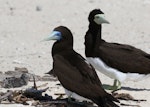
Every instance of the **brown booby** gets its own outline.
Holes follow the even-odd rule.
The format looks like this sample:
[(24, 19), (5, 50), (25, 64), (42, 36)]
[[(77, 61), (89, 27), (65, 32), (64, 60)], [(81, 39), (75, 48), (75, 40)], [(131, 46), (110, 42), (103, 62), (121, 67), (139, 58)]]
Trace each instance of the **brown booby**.
[(101, 83), (98, 77), (94, 68), (79, 54), (73, 50), (73, 37), (71, 32), (68, 28), (63, 26), (58, 26), (60, 27), (55, 28), (48, 38), (45, 39), (46, 41), (51, 40), (56, 40), (52, 48), (53, 66), (53, 71), (62, 85), (66, 90), (67, 93), (66, 94), (70, 97), (72, 97), (78, 100), (83, 100), (87, 99), (92, 101), (101, 107), (120, 107), (114, 103), (114, 101), (117, 102), (119, 101), (105, 91), (103, 88)]
[[(150, 54), (147, 53), (141, 50), (129, 45), (123, 44), (113, 43), (109, 43), (102, 39), (101, 37), (101, 33), (102, 25), (100, 24), (106, 23), (108, 24), (109, 23), (105, 18), (104, 13), (99, 9), (93, 9), (95, 10), (91, 11), (88, 18), (89, 22), (89, 28), (85, 36), (85, 54), (88, 61), (89, 62), (94, 66), (94, 68), (111, 78), (115, 79), (113, 87), (109, 88), (114, 90), (122, 88), (121, 87), (121, 82), (125, 81), (126, 80), (140, 80), (143, 78), (150, 76)], [(118, 86), (117, 84), (118, 81)]]

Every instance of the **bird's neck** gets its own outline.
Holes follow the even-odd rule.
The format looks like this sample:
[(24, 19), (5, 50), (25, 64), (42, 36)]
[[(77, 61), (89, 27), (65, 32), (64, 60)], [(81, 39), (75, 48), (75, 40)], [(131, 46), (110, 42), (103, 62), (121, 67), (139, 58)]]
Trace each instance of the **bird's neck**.
[(98, 49), (99, 44), (100, 44), (102, 39), (101, 38), (101, 25), (91, 24), (90, 23), (89, 28), (86, 34), (85, 39), (85, 53), (87, 57), (91, 57), (95, 55), (95, 50)]
[(52, 56), (54, 56), (56, 54), (60, 54), (65, 51), (66, 52), (69, 50), (73, 50), (73, 42), (62, 42), (56, 41), (58, 42), (55, 42), (52, 48)]
[(101, 25), (98, 25), (94, 23), (90, 23), (89, 26), (89, 30), (91, 34), (92, 34), (94, 39), (96, 40), (98, 40), (96, 39), (101, 40), (101, 29), (102, 29)]
[(101, 42), (102, 41), (101, 36), (101, 32), (102, 26), (100, 25), (94, 24), (90, 24), (89, 26), (89, 30), (92, 35), (93, 43), (93, 48), (96, 49), (94, 48), (98, 49), (97, 48)]

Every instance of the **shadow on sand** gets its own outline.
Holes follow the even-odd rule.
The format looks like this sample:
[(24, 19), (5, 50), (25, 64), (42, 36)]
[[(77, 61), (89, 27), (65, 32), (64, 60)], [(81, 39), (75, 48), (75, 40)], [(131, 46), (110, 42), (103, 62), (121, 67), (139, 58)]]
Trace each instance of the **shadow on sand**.
[(122, 90), (135, 91), (150, 91), (150, 89), (142, 88), (138, 88), (126, 87), (121, 87)]
[[(142, 88), (138, 88), (126, 87), (122, 86), (121, 89), (118, 90), (122, 90), (135, 91), (150, 91), (150, 89)], [(107, 90), (112, 90), (110, 89), (108, 88), (113, 86), (107, 84), (103, 84), (103, 88)], [(117, 91), (116, 89), (115, 91)]]

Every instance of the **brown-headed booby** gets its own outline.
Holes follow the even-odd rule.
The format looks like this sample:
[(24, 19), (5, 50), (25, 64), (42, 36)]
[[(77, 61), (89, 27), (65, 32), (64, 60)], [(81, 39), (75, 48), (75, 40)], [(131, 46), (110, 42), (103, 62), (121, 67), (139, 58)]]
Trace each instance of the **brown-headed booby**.
[[(100, 9), (96, 9), (92, 11), (91, 11), (88, 18), (89, 22), (89, 28), (85, 36), (85, 54), (87, 59), (94, 67), (96, 69), (111, 78), (115, 79), (113, 87), (109, 88), (114, 90), (122, 88), (121, 87), (121, 82), (125, 81), (126, 80), (140, 80), (144, 77), (146, 77), (150, 76), (150, 54), (147, 53), (141, 50), (129, 45), (123, 44), (113, 43), (109, 43), (102, 39), (101, 37), (101, 33), (102, 25), (100, 24), (106, 23), (110, 23), (105, 19), (104, 14)], [(117, 83), (117, 79), (118, 81), (118, 86)]]
[(80, 100), (88, 99), (92, 101), (101, 107), (120, 107), (113, 102), (113, 101), (117, 102), (119, 101), (105, 91), (103, 88), (101, 83), (93, 67), (79, 54), (73, 50), (73, 37), (71, 31), (67, 28), (63, 26), (58, 26), (60, 27), (55, 28), (49, 37), (46, 39), (44, 40), (56, 40), (52, 48), (53, 66), (53, 71), (64, 88), (67, 90), (69, 97), (72, 97), (79, 100), (82, 99)]

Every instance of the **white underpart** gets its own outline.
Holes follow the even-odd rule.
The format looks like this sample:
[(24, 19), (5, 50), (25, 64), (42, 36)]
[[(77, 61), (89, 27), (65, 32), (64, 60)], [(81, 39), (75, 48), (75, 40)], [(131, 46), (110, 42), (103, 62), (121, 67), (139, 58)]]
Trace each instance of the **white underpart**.
[(88, 62), (90, 62), (94, 67), (96, 69), (100, 72), (104, 74), (113, 79), (116, 79), (120, 81), (121, 82), (129, 80), (136, 81), (147, 78), (148, 77), (150, 77), (150, 74), (147, 75), (135, 73), (124, 73), (114, 68), (112, 68), (108, 66), (99, 58), (97, 58), (87, 57)]
[(75, 99), (80, 102), (84, 101), (93, 102), (91, 100), (83, 97), (75, 93), (64, 88), (65, 90), (65, 92), (67, 96)]

